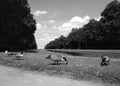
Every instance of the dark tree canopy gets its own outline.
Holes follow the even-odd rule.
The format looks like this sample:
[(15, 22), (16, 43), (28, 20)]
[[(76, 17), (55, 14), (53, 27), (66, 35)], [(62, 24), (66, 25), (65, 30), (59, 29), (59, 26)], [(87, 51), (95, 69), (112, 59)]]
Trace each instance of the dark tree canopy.
[(102, 17), (106, 19), (106, 22), (119, 18), (120, 20), (120, 2), (116, 0), (113, 1), (106, 6), (106, 7), (101, 14)]
[(32, 49), (36, 49), (37, 47), (34, 35), (34, 33), (36, 29), (36, 22), (33, 18), (33, 14), (32, 16), (29, 5), (27, 0), (0, 0), (0, 49), (3, 50), (7, 49), (10, 50), (21, 50)]
[[(120, 49), (120, 2), (116, 0), (115, 0), (111, 2), (110, 2), (103, 11), (102, 13), (101, 11), (101, 19), (98, 21), (97, 21), (93, 19), (90, 20), (88, 24), (84, 25), (82, 28), (74, 29), (73, 27), (73, 29), (66, 38), (67, 42), (63, 43), (68, 46), (64, 47), (63, 48), (67, 49), (65, 48), (74, 49)], [(53, 41), (47, 44), (45, 48), (48, 49), (48, 48), (59, 49), (59, 47), (54, 47), (53, 48), (52, 43), (57, 43), (54, 46), (57, 44), (60, 44), (57, 42), (60, 42), (60, 37), (59, 39), (58, 37), (58, 39)], [(59, 41), (56, 41), (58, 40), (59, 40)]]

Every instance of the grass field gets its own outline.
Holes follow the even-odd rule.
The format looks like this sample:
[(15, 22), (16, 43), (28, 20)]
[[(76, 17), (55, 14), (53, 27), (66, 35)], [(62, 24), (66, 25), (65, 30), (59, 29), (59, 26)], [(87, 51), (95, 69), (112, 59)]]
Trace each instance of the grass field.
[[(111, 50), (109, 51), (98, 50), (100, 51), (94, 50), (59, 50), (55, 50), (55, 52), (53, 52), (42, 50), (37, 51), (39, 52), (33, 53), (29, 53), (29, 52), (25, 54), (21, 60), (16, 60), (14, 56), (6, 56), (3, 51), (2, 53), (1, 51), (0, 56), (0, 64), (1, 64), (14, 67), (21, 68), (28, 70), (34, 71), (38, 71), (42, 73), (46, 73), (50, 75), (59, 75), (69, 77), (78, 80), (82, 79), (85, 80), (89, 80), (98, 81), (107, 82), (111, 83), (120, 84), (120, 61), (119, 57), (120, 55), (120, 51)], [(51, 65), (49, 64), (53, 62), (50, 60), (45, 59), (49, 54), (53, 55), (56, 54), (67, 57), (68, 61), (68, 65), (63, 65), (65, 64), (59, 65)], [(110, 55), (111, 59), (110, 61), (110, 65), (108, 66), (100, 67), (100, 60), (101, 62), (100, 56), (104, 54), (109, 55)]]

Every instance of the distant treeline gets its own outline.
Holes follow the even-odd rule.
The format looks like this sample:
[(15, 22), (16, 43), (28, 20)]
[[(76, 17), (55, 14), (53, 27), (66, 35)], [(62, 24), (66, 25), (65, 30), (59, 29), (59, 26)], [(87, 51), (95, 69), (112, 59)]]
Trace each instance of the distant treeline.
[(111, 2), (110, 2), (103, 11), (102, 13), (101, 11), (101, 19), (98, 21), (94, 19), (91, 19), (88, 24), (84, 25), (82, 28), (76, 29), (78, 28), (73, 28), (72, 30), (67, 37), (62, 36), (58, 38), (53, 41), (52, 41), (45, 46), (45, 49), (120, 49), (120, 2), (116, 0), (115, 0)]

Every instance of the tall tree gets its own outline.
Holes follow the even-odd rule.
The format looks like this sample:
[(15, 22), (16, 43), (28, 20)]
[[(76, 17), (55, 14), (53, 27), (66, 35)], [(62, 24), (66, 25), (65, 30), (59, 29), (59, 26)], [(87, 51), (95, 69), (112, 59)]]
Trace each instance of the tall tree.
[(116, 0), (113, 1), (107, 5), (103, 12), (101, 14), (102, 17), (100, 21), (104, 26), (103, 29), (104, 45), (106, 43), (105, 47), (106, 46), (108, 48), (120, 48), (120, 2)]
[(36, 24), (35, 26), (36, 22), (34, 18), (33, 20), (33, 15), (31, 13), (29, 5), (27, 0), (1, 0), (0, 3), (0, 13), (1, 11), (0, 16), (0, 45), (1, 45), (0, 48), (4, 50), (7, 49), (19, 50), (32, 49), (36, 49), (37, 47), (34, 35), (34, 33), (36, 29)]
[[(86, 48), (94, 48), (95, 49), (95, 48), (100, 48), (101, 46), (99, 45), (99, 41), (102, 40), (103, 37), (101, 36), (101, 33), (102, 33), (102, 24), (100, 22), (93, 19), (90, 20), (89, 23), (84, 26), (84, 30), (83, 30), (83, 37), (84, 37), (83, 39), (84, 39), (86, 46)], [(99, 45), (99, 46), (98, 45)]]

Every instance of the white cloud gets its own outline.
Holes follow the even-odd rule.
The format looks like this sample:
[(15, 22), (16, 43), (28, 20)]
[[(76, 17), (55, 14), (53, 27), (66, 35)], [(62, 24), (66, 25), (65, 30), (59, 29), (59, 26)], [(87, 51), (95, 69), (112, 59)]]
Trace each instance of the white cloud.
[(77, 16), (73, 17), (70, 21), (70, 22), (74, 22), (72, 23), (77, 22), (84, 23), (85, 21), (85, 23), (91, 18), (88, 16), (86, 16), (82, 18), (80, 17)]
[(47, 36), (50, 34), (46, 33), (42, 35)]
[(49, 19), (54, 18), (57, 16), (58, 12), (56, 11), (53, 12), (49, 15), (48, 16)]
[(53, 19), (51, 20), (41, 22), (45, 24), (46, 23), (53, 23), (57, 22)]
[(44, 35), (44, 38), (40, 38), (39, 41), (48, 41), (49, 42), (55, 39), (56, 38), (57, 38), (59, 37), (51, 36), (47, 33), (46, 33), (42, 35)]
[(100, 17), (94, 19), (97, 21), (98, 21), (103, 17), (99, 16)]
[(57, 37), (51, 36), (47, 36), (46, 39), (51, 41), (55, 39), (55, 38), (59, 38)]
[(49, 12), (45, 11), (42, 11), (38, 10), (33, 13), (35, 15), (33, 16), (38, 16), (43, 14), (47, 14)]
[(42, 29), (40, 28), (45, 28), (45, 29), (49, 27), (46, 25), (42, 25), (39, 23), (37, 23), (36, 26), (37, 30)]
[(90, 18), (89, 16), (86, 16), (82, 18), (83, 17), (76, 16), (74, 17), (69, 21), (65, 23), (61, 24), (63, 25), (57, 28), (61, 31), (71, 31), (72, 28), (81, 28), (82, 27), (89, 22)]
[(42, 28), (42, 25), (39, 23), (36, 24), (37, 30)]
[(51, 41), (59, 37), (51, 36), (45, 36), (47, 37), (38, 39), (38, 42), (40, 42), (44, 43), (44, 46)]
[(50, 20), (47, 22), (52, 23), (56, 22), (54, 21), (56, 20)]
[(43, 36), (40, 38), (40, 36), (36, 38), (36, 41), (39, 49), (43, 49), (46, 44), (55, 39), (57, 38), (59, 38), (53, 35), (51, 37), (50, 33), (45, 33), (41, 35)]

